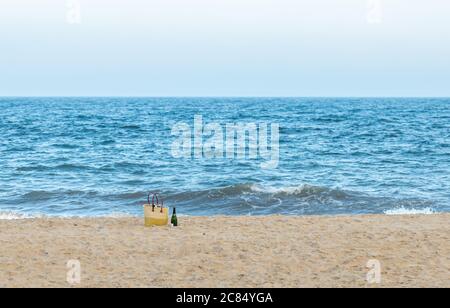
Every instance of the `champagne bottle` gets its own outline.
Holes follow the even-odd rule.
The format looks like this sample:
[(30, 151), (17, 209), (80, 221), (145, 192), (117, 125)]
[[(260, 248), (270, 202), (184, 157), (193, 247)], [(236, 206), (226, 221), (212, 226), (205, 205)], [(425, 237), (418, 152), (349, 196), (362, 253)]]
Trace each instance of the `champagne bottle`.
[(173, 208), (173, 212), (171, 220), (171, 224), (175, 227), (179, 225), (178, 224), (176, 212), (176, 208)]

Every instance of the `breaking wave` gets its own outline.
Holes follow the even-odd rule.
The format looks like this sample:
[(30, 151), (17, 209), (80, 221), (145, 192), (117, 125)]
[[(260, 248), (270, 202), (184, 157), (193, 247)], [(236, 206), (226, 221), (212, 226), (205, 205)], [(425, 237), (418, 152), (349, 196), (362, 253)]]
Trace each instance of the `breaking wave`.
[[(329, 215), (354, 214), (385, 214), (389, 215), (412, 214), (429, 214), (434, 213), (434, 202), (426, 199), (408, 198), (392, 198), (343, 189), (304, 184), (295, 186), (278, 187), (255, 183), (245, 183), (202, 190), (182, 191), (160, 191), (166, 206), (179, 208), (180, 214), (195, 215), (268, 215), (278, 214), (289, 215)], [(54, 216), (104, 216), (141, 215), (142, 210), (141, 206), (147, 202), (147, 194), (145, 190), (139, 191), (100, 191), (64, 190), (46, 191), (38, 190), (25, 193), (10, 201), (10, 206), (19, 204), (24, 208), (33, 208), (34, 212), (44, 213)], [(1, 219), (26, 218), (18, 213), (3, 212)]]
[[(209, 189), (186, 191), (161, 191), (166, 206), (179, 208), (180, 214), (197, 215), (268, 215), (276, 214), (293, 215), (323, 215), (358, 214), (386, 214), (390, 215), (415, 213), (420, 214), (426, 214), (433, 213), (433, 202), (425, 199), (389, 198), (355, 191), (304, 184), (295, 186), (280, 187), (268, 186), (261, 184), (245, 183)], [(36, 212), (59, 216), (102, 216), (141, 215), (141, 206), (147, 202), (147, 193), (143, 191), (94, 191), (58, 190), (56, 191), (32, 191), (17, 197), (11, 204), (32, 205)], [(13, 218), (18, 215), (5, 212), (2, 217)]]

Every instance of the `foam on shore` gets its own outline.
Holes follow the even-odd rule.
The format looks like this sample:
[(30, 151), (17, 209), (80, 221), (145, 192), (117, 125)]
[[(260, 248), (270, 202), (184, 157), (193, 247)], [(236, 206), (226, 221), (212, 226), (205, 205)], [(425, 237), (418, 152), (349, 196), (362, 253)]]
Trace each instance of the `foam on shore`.
[(433, 209), (429, 207), (421, 209), (413, 209), (415, 208), (410, 209), (403, 207), (399, 207), (399, 208), (388, 210), (384, 212), (387, 215), (428, 215), (437, 214), (437, 212)]

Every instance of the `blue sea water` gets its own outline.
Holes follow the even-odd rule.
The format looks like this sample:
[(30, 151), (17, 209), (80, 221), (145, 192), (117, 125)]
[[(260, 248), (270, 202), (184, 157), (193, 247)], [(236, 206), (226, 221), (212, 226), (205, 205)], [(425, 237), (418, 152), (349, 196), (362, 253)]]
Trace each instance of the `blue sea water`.
[[(263, 215), (267, 214), (316, 215), (386, 213), (400, 210), (450, 212), (450, 99), (437, 99), (277, 98), (0, 98), (0, 214), (8, 215), (96, 216), (118, 214), (140, 215), (149, 190), (161, 192), (167, 206), (176, 206), (179, 213), (187, 215)], [(280, 127), (280, 157), (278, 169), (262, 169), (260, 159), (197, 159), (172, 157), (171, 147), (175, 137), (170, 132), (176, 122), (193, 123), (194, 115), (202, 115), (204, 122), (235, 123), (278, 123)]]

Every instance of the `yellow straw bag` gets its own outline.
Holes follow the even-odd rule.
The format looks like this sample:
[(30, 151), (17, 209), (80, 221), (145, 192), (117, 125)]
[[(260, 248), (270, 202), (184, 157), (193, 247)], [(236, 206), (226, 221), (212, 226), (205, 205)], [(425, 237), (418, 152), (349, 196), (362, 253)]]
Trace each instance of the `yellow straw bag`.
[[(148, 196), (148, 204), (144, 204), (144, 211), (145, 225), (146, 227), (157, 226), (163, 226), (167, 225), (169, 221), (169, 217), (168, 208), (164, 208), (162, 198), (161, 200), (161, 204), (159, 204), (159, 199), (157, 194), (150, 193)], [(152, 195), (152, 200), (150, 203), (150, 195)], [(155, 202), (155, 197), (156, 199), (156, 205)]]

